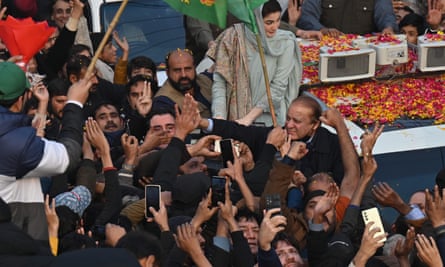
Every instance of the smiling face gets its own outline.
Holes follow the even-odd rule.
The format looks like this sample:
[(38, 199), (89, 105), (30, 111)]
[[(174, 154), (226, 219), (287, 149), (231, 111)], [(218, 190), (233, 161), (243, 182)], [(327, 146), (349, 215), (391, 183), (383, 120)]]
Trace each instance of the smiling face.
[(119, 115), (119, 114), (116, 108), (112, 105), (102, 105), (95, 113), (95, 119), (102, 130), (103, 132), (107, 133), (111, 133), (120, 130), (124, 129), (124, 125), (123, 120)]
[(312, 136), (317, 128), (318, 128), (320, 124), (319, 120), (315, 121), (312, 109), (305, 105), (300, 102), (295, 102), (291, 104), (288, 110), (285, 125), (288, 135), (291, 135), (291, 140), (298, 140), (307, 137)]
[(267, 15), (263, 18), (264, 27), (266, 35), (269, 38), (274, 37), (280, 25), (281, 12), (274, 12)]
[(58, 27), (58, 28), (62, 29), (68, 20), (71, 14), (72, 9), (68, 1), (63, 0), (59, 0), (54, 3), (52, 10), (51, 19), (55, 22)]

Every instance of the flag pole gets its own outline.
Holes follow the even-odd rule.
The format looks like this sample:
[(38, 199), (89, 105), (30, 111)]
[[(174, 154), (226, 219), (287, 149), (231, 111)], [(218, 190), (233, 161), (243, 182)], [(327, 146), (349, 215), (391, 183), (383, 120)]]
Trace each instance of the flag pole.
[(104, 36), (95, 52), (95, 53), (88, 67), (86, 74), (86, 76), (93, 72), (94, 69), (97, 61), (103, 49), (106, 44), (106, 42), (109, 38), (116, 25), (128, 2), (128, 0), (123, 0), (119, 8), (113, 18)]
[(250, 21), (251, 21), (253, 25), (252, 24), (253, 31), (256, 37), (257, 44), (262, 66), (263, 73), (266, 90), (267, 98), (274, 128), (278, 126), (274, 107), (272, 99), (269, 79), (267, 69), (263, 47), (259, 32), (256, 24), (256, 20), (250, 7), (250, 4), (248, 0), (244, 0), (245, 4), (249, 11)]

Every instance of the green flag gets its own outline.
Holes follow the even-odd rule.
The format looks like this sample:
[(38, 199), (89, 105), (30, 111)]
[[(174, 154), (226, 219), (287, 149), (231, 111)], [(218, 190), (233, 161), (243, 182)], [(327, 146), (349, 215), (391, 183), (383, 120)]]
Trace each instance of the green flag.
[(253, 13), (253, 10), (268, 0), (163, 0), (166, 2), (173, 8), (179, 12), (191, 17), (199, 19), (216, 25), (222, 28), (226, 28), (227, 12), (229, 12), (242, 21), (249, 25), (253, 32), (257, 33), (257, 27)]
[(228, 2), (228, 12), (229, 12), (242, 21), (248, 25), (249, 27), (255, 34), (258, 33), (258, 30), (254, 14), (253, 15), (253, 10), (263, 4), (263, 3), (269, 1), (267, 0), (227, 0)]
[(226, 28), (227, 12), (227, 0), (163, 0), (166, 2), (173, 8), (179, 12), (191, 17), (205, 21), (216, 25), (222, 28)]

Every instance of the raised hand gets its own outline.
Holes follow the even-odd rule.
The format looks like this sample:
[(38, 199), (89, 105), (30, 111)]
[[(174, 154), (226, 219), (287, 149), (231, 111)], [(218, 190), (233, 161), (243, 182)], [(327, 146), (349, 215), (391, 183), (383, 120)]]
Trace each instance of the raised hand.
[(147, 218), (147, 221), (150, 222), (154, 221), (159, 227), (161, 231), (161, 232), (168, 231), (169, 231), (168, 218), (167, 210), (164, 203), (161, 198), (160, 204), (160, 208), (157, 212), (153, 207), (149, 207), (149, 210), (153, 216), (152, 218)]
[(440, 0), (428, 0), (428, 13), (426, 17), (426, 22), (430, 25), (431, 29), (436, 30), (439, 26), (442, 20), (442, 11), (443, 5)]
[(398, 241), (394, 250), (394, 255), (400, 260), (404, 261), (408, 261), (408, 257), (412, 250), (413, 250), (415, 237), (415, 231), (413, 227), (410, 227), (407, 231), (405, 240), (398, 240)]
[(121, 137), (121, 143), (124, 151), (126, 164), (129, 164), (134, 165), (134, 161), (135, 162), (138, 155), (138, 141), (136, 137), (134, 136), (129, 136), (128, 134), (124, 133)]
[(189, 153), (192, 157), (197, 156), (212, 157), (216, 157), (220, 155), (221, 154), (220, 152), (216, 152), (211, 149), (211, 146), (214, 144), (215, 140), (221, 140), (221, 137), (216, 135), (208, 135), (199, 139), (195, 144), (188, 146), (187, 147)]
[(58, 237), (59, 222), (59, 218), (56, 212), (55, 198), (53, 198), (50, 206), (49, 201), (49, 195), (46, 195), (45, 198), (44, 208), (48, 226), (48, 231), (49, 237)]
[[(128, 53), (129, 51), (129, 45), (127, 40), (126, 37), (120, 38), (118, 33), (117, 31), (113, 31), (113, 39), (123, 52), (128, 54)], [(127, 59), (128, 57), (128, 55), (127, 54)]]
[(110, 147), (108, 142), (103, 132), (100, 128), (96, 121), (93, 118), (89, 117), (85, 124), (86, 132), (86, 137), (89, 142), (96, 148), (98, 149), (101, 155), (101, 157), (107, 154), (109, 154)]
[(289, 0), (288, 3), (288, 15), (289, 19), (288, 23), (293, 26), (297, 26), (296, 25), (298, 21), (301, 16), (301, 5), (299, 5), (298, 6), (297, 1), (299, 2), (301, 0)]
[(417, 250), (417, 254), (421, 261), (425, 263), (427, 266), (432, 267), (442, 267), (443, 265), (440, 255), (440, 254), (435, 241), (433, 237), (426, 237), (426, 236), (422, 234), (418, 234), (416, 239), (415, 244)]
[[(425, 206), (425, 211), (429, 219), (431, 220), (433, 227), (438, 227), (444, 225), (445, 225), (445, 202), (439, 193), (440, 188), (436, 185), (435, 184), (434, 191), (434, 199), (431, 195), (428, 189), (425, 190), (425, 197), (426, 201)], [(445, 190), (442, 191), (445, 193)]]
[(295, 141), (291, 143), (291, 146), (287, 154), (289, 157), (295, 160), (299, 160), (305, 156), (308, 152), (309, 151), (306, 146), (306, 143), (298, 141)]
[(259, 232), (258, 237), (258, 243), (262, 250), (267, 251), (271, 250), (271, 242), (275, 237), (277, 233), (284, 230), (287, 223), (286, 217), (279, 215), (275, 215), (272, 217), (273, 214), (280, 212), (280, 208), (274, 208), (263, 212), (264, 217), (261, 223)]
[(331, 183), (328, 190), (320, 199), (317, 203), (314, 208), (314, 215), (313, 222), (318, 224), (322, 223), (325, 217), (325, 214), (334, 209), (334, 208), (339, 196), (339, 190), (338, 186), (334, 183)]
[(178, 105), (175, 105), (176, 117), (175, 124), (176, 122), (176, 131), (175, 136), (183, 141), (187, 135), (191, 132), (198, 127), (201, 118), (199, 114), (198, 103), (193, 98), (190, 94), (186, 94), (183, 103), (182, 107), (182, 111), (180, 113)]
[(363, 157), (367, 157), (372, 156), (372, 151), (378, 138), (381, 134), (383, 132), (384, 126), (385, 125), (381, 125), (381, 127), (377, 121), (372, 132), (370, 132), (367, 130), (363, 133), (361, 143), (360, 145)]
[(399, 194), (390, 187), (387, 183), (383, 182), (384, 183), (379, 183), (373, 186), (372, 191), (373, 194), (379, 204), (386, 207), (391, 207), (395, 208), (402, 203), (404, 203)]
[(382, 247), (385, 243), (381, 241), (387, 234), (374, 236), (378, 232), (382, 230), (376, 227), (371, 230), (372, 226), (375, 222), (369, 222), (366, 226), (364, 230), (361, 243), (360, 248), (353, 260), (356, 266), (365, 266), (366, 262), (374, 255), (378, 248)]
[(136, 108), (138, 112), (141, 116), (146, 117), (149, 112), (150, 112), (152, 105), (152, 99), (151, 84), (150, 82), (144, 81), (144, 87), (142, 93), (142, 94), (138, 99), (136, 103)]
[(286, 131), (280, 127), (274, 127), (269, 133), (266, 140), (266, 144), (271, 144), (278, 150), (279, 150), (281, 146), (285, 143), (287, 134), (286, 135)]
[(194, 216), (192, 219), (191, 223), (195, 229), (198, 229), (201, 225), (203, 223), (210, 219), (217, 211), (219, 207), (211, 207), (212, 202), (211, 199), (212, 190), (210, 188), (210, 190), (206, 197), (202, 199), (197, 208)]

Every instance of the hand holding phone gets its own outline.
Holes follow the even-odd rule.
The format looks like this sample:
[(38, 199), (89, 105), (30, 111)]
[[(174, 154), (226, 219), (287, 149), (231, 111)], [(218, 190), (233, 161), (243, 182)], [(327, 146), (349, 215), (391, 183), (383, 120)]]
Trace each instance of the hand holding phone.
[(145, 186), (145, 217), (148, 218), (152, 218), (153, 214), (150, 212), (149, 207), (153, 207), (156, 211), (159, 211), (160, 207), (161, 187), (158, 185), (154, 185), (150, 184)]
[[(265, 196), (266, 208), (267, 211), (275, 208), (281, 208), (281, 201), (280, 194), (270, 194)], [(275, 213), (271, 216), (281, 215), (281, 211), (279, 213)]]
[(216, 207), (218, 206), (218, 202), (220, 202), (224, 203), (225, 201), (225, 190), (226, 178), (222, 176), (212, 176), (211, 180), (212, 196), (211, 201), (212, 199), (212, 207)]
[[(385, 234), (383, 225), (378, 209), (375, 207), (365, 210), (362, 211), (362, 215), (365, 225), (366, 225), (370, 222), (374, 222), (374, 223), (370, 229), (370, 231), (375, 228), (379, 228), (380, 230), (374, 234), (374, 238), (378, 236), (383, 235)], [(386, 241), (386, 237), (385, 237), (378, 242), (384, 242)]]

